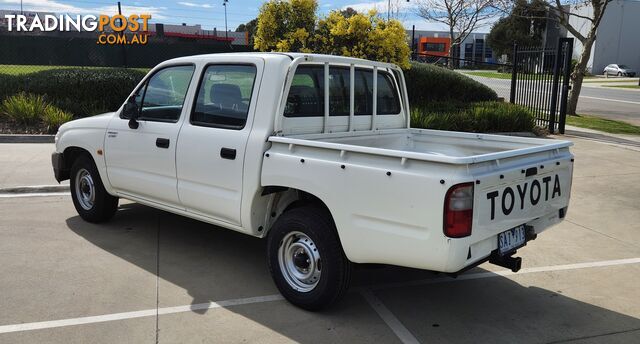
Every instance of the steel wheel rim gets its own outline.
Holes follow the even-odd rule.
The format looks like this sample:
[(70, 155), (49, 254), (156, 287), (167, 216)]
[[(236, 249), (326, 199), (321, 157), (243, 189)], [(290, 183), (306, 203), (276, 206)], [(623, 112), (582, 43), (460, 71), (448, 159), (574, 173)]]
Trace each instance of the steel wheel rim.
[(83, 209), (87, 210), (91, 210), (93, 208), (95, 200), (95, 185), (92, 178), (91, 174), (85, 169), (80, 169), (76, 175), (75, 180), (75, 191), (78, 201)]
[(295, 231), (288, 233), (282, 240), (278, 252), (279, 267), (286, 282), (294, 289), (300, 292), (311, 292), (317, 285), (321, 276), (321, 259), (320, 252), (314, 242), (305, 233)]

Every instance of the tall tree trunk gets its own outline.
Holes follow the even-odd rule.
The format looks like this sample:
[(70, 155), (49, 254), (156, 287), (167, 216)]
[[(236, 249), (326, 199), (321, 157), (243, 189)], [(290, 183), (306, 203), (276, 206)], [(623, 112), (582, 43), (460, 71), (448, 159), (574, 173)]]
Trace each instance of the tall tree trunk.
[(448, 68), (450, 69), (454, 69), (454, 62), (453, 58), (454, 46), (455, 42), (454, 35), (453, 27), (450, 27), (450, 42), (448, 54), (449, 55), (448, 64)]
[(571, 75), (571, 79), (573, 83), (567, 105), (567, 114), (572, 115), (576, 115), (576, 111), (583, 80), (586, 73), (586, 67), (590, 57), (593, 44), (595, 40), (595, 29), (586, 37), (585, 41), (581, 41), (583, 46), (583, 50), (577, 63)]

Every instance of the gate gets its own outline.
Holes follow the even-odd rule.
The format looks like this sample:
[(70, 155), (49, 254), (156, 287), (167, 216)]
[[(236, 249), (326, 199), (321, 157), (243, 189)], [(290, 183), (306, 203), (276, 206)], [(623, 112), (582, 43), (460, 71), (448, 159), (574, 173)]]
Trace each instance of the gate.
[(571, 61), (573, 49), (573, 38), (560, 38), (557, 47), (547, 48), (537, 48), (527, 47), (522, 49), (514, 43), (512, 59), (513, 63), (510, 93), (510, 102), (528, 107), (533, 111), (537, 125), (548, 129), (550, 133), (558, 132), (564, 135), (568, 95), (570, 88)]

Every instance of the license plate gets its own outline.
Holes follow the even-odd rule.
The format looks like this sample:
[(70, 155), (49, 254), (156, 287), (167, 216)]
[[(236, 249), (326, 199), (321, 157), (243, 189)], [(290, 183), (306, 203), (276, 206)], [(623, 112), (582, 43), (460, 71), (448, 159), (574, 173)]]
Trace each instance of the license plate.
[(525, 245), (526, 241), (525, 234), (525, 225), (521, 225), (498, 234), (498, 247), (500, 255), (503, 255)]

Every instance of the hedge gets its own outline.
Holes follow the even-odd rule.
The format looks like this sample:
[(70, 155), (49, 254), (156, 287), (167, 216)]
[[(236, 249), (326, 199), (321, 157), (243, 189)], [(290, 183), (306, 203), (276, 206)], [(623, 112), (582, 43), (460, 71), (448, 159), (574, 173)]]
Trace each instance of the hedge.
[[(0, 74), (0, 101), (10, 96), (23, 92), (44, 96), (46, 101), (77, 117), (83, 117), (117, 109), (146, 73), (135, 69), (107, 68), (70, 68), (66, 69), (51, 69), (23, 75), (12, 75)], [(497, 96), (493, 90), (459, 73), (437, 66), (413, 62), (411, 67), (405, 73), (410, 103), (413, 108), (429, 108), (433, 102), (452, 102), (456, 104), (472, 102), (496, 100)]]
[(416, 62), (412, 62), (410, 69), (404, 71), (408, 92), (409, 101), (412, 107), (418, 107), (425, 106), (433, 102), (440, 102), (453, 101), (457, 103), (468, 102), (488, 101), (497, 100), (497, 94), (490, 88), (460, 73), (439, 66)]
[(423, 106), (412, 106), (411, 123), (412, 127), (443, 130), (474, 132), (533, 132), (535, 125), (534, 117), (530, 110), (522, 106), (503, 102), (488, 101), (484, 102), (468, 103), (452, 102), (440, 103), (436, 102)]
[(8, 97), (22, 92), (44, 96), (46, 101), (67, 112), (71, 113), (78, 118), (115, 110), (120, 106), (146, 73), (138, 70), (132, 69), (111, 68), (106, 69), (70, 68), (68, 69), (52, 69), (28, 74), (18, 75), (0, 74), (0, 101)]

